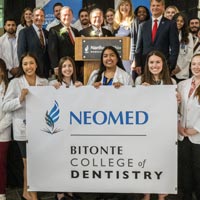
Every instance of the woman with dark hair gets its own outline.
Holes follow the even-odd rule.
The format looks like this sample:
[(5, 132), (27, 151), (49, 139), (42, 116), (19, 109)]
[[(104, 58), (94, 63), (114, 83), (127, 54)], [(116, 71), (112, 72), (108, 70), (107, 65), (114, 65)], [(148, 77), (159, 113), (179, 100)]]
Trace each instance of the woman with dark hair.
[(193, 54), (193, 50), (194, 46), (192, 34), (190, 32), (189, 34), (188, 23), (186, 17), (183, 13), (178, 13), (174, 15), (173, 20), (175, 20), (177, 24), (177, 28), (179, 32), (179, 39), (180, 43), (179, 50), (179, 54), (178, 56), (176, 68), (172, 71), (172, 75), (175, 75), (176, 81), (179, 82), (182, 80), (188, 79), (189, 77), (189, 68), (190, 64)]
[(94, 70), (91, 74), (88, 83), (88, 85), (95, 85), (93, 86), (98, 87), (101, 85), (114, 85), (115, 87), (119, 87), (122, 85), (133, 85), (133, 81), (131, 76), (126, 72), (122, 63), (122, 61), (116, 48), (112, 46), (108, 46), (104, 48), (101, 54), (100, 68), (98, 70)]
[(189, 200), (193, 199), (193, 192), (196, 196), (195, 200), (196, 199), (200, 200), (200, 138), (200, 53), (193, 56), (191, 63), (191, 69), (193, 76), (189, 79), (182, 81), (178, 84), (178, 90), (181, 95), (181, 102), (179, 112), (180, 110), (179, 116), (180, 115), (179, 119), (178, 128), (179, 135), (178, 137), (179, 141), (178, 146), (178, 151), (179, 181), (179, 187), (183, 194), (183, 200)]
[(26, 27), (28, 27), (32, 25), (32, 9), (28, 7), (24, 9), (22, 15), (21, 14), (21, 19), (20, 23), (21, 22), (17, 27), (16, 36), (18, 36), (20, 30), (21, 30)]
[(77, 80), (77, 75), (75, 63), (73, 59), (71, 57), (65, 56), (60, 59), (58, 66), (58, 75), (57, 80), (54, 80), (49, 83), (51, 85), (55, 86), (56, 88), (60, 88), (58, 87), (63, 86), (68, 87), (73, 86), (77, 87), (82, 86), (82, 84), (81, 82)]
[(167, 85), (176, 84), (176, 81), (170, 77), (169, 67), (167, 66), (167, 62), (165, 57), (161, 52), (157, 51), (153, 51), (148, 54), (146, 61), (143, 75), (140, 76), (136, 78), (135, 85), (161, 85)]
[[(63, 57), (59, 60), (58, 69), (58, 73), (57, 80), (53, 80), (49, 82), (49, 85), (53, 86), (57, 89), (61, 87), (63, 87), (67, 88), (75, 86), (75, 87), (79, 87), (83, 85), (80, 81), (77, 81), (76, 67), (75, 64), (74, 60), (70, 57), (67, 56)], [(56, 193), (56, 199), (58, 200), (71, 199), (76, 200), (76, 198), (77, 196), (70, 192), (66, 193)]]
[(7, 176), (7, 155), (8, 151), (9, 143), (11, 139), (11, 113), (9, 112), (6, 113), (2, 111), (2, 101), (4, 97), (6, 90), (8, 86), (8, 79), (6, 67), (4, 60), (0, 59), (0, 200), (6, 200), (6, 196)]
[[(169, 67), (167, 66), (167, 62), (165, 57), (161, 52), (157, 51), (153, 51), (149, 53), (146, 59), (146, 61), (143, 75), (137, 77), (135, 83), (135, 85), (142, 85), (146, 86), (155, 85), (169, 85), (176, 84), (176, 81), (170, 77)], [(158, 200), (165, 200), (165, 197), (168, 195), (166, 194), (158, 194)], [(151, 194), (145, 194), (142, 200), (150, 200), (150, 198)], [(177, 101), (179, 101), (178, 97), (177, 95)]]
[(19, 147), (23, 162), (24, 166), (24, 183), (22, 199), (38, 200), (36, 192), (28, 192), (27, 181), (27, 170), (26, 147), (27, 136), (26, 131), (26, 120), (25, 99), (29, 92), (29, 86), (39, 86), (48, 85), (48, 81), (44, 78), (40, 78), (38, 72), (39, 66), (36, 58), (33, 54), (29, 53), (24, 53), (20, 59), (19, 70), (17, 76), (13, 79), (11, 81), (6, 92), (3, 102), (3, 112), (12, 112), (13, 132), (14, 136), (14, 140), (16, 140)]
[(137, 20), (138, 20), (138, 24), (139, 24), (150, 19), (150, 13), (147, 7), (146, 7), (142, 5), (141, 5), (137, 7), (134, 12), (135, 15)]

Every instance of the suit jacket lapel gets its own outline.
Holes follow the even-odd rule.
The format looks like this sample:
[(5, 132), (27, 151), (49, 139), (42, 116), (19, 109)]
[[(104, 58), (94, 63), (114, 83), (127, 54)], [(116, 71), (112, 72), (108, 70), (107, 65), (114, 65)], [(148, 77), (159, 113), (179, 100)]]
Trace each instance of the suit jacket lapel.
[[(35, 38), (35, 41), (39, 41), (38, 42), (42, 49), (42, 46), (39, 38), (38, 35), (33, 26), (31, 26), (33, 34)], [(44, 49), (46, 48), (47, 41), (46, 40), (45, 33), (43, 32), (45, 42)]]
[[(35, 30), (33, 26), (31, 26), (31, 30), (33, 34), (33, 36), (35, 39), (36, 42), (37, 40), (39, 44), (40, 42), (40, 41), (36, 31)], [(33, 38), (32, 37), (32, 39), (33, 39)]]
[[(146, 24), (147, 26), (147, 30), (145, 30), (146, 33), (144, 34), (146, 34), (148, 38), (147, 37), (147, 41), (152, 41), (152, 37), (151, 39), (152, 33), (152, 19), (151, 19), (145, 23), (148, 23)], [(149, 35), (149, 33), (150, 33), (150, 34)]]
[(155, 42), (159, 36), (160, 32), (161, 32), (165, 23), (165, 21), (163, 17), (162, 17), (157, 30), (154, 42), (155, 44)]

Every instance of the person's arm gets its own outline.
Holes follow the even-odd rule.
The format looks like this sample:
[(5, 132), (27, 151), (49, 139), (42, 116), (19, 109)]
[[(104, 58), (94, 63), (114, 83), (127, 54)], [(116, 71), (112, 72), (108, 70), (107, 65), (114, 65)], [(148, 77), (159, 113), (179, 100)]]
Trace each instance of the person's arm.
[(5, 95), (3, 101), (2, 106), (2, 110), (5, 112), (11, 112), (21, 108), (22, 106), (20, 99), (21, 93), (20, 91), (19, 93), (19, 85), (18, 81), (15, 80), (17, 79), (13, 79), (9, 84)]

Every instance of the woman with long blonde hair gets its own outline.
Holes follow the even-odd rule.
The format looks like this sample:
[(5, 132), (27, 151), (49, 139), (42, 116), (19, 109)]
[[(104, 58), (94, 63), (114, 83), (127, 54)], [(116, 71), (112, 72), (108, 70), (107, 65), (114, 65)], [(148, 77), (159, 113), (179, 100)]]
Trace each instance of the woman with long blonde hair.
[(134, 17), (134, 14), (132, 2), (129, 0), (121, 0), (119, 3), (115, 13), (113, 28), (114, 28), (114, 34), (115, 36), (124, 37), (130, 37), (131, 40), (130, 45), (130, 60), (126, 61), (123, 60), (123, 64), (125, 68), (125, 70), (129, 73), (131, 73), (131, 64), (133, 63), (137, 36), (137, 26), (136, 21)]

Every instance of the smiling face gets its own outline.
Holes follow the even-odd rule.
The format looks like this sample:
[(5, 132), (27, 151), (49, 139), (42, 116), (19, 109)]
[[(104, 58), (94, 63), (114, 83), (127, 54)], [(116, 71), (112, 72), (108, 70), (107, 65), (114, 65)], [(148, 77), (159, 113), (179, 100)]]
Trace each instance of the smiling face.
[(184, 20), (182, 16), (178, 16), (177, 20), (176, 21), (178, 30), (181, 30), (184, 24)]
[(89, 24), (89, 15), (87, 11), (82, 11), (80, 14), (79, 19), (82, 25), (86, 25)]
[(119, 10), (123, 17), (128, 17), (130, 14), (131, 10), (131, 6), (129, 2), (127, 1), (124, 2), (120, 5)]
[(191, 19), (189, 23), (189, 28), (191, 33), (194, 34), (198, 32), (200, 25), (200, 21), (197, 19)]
[(90, 20), (91, 24), (97, 28), (100, 28), (103, 23), (103, 14), (101, 10), (94, 10), (90, 15)]
[(153, 55), (149, 57), (148, 64), (148, 68), (151, 73), (154, 77), (158, 77), (159, 75), (162, 71), (163, 67), (163, 62), (162, 60), (159, 56)]
[(191, 68), (192, 74), (196, 77), (200, 78), (200, 55), (196, 55), (198, 56), (193, 57), (191, 64)]
[(105, 16), (106, 18), (107, 23), (111, 25), (113, 24), (114, 17), (114, 13), (112, 11), (108, 11)]
[(145, 19), (146, 21), (147, 16), (147, 12), (145, 8), (143, 7), (139, 7), (137, 14), (137, 16), (140, 22), (144, 21)]
[(13, 35), (15, 34), (16, 30), (17, 26), (16, 28), (16, 24), (15, 21), (9, 20), (7, 20), (4, 26), (4, 28), (8, 34)]
[(31, 22), (32, 20), (32, 11), (30, 10), (26, 10), (24, 13), (24, 18), (27, 23)]
[(169, 19), (170, 20), (172, 20), (173, 16), (176, 14), (176, 10), (174, 8), (170, 7), (166, 9), (165, 13), (165, 17)]
[(34, 58), (30, 56), (25, 56), (22, 61), (22, 67), (25, 75), (31, 77), (35, 75), (36, 74), (36, 70), (37, 66), (36, 62)]
[(73, 65), (70, 60), (66, 60), (62, 65), (62, 67), (61, 72), (64, 78), (71, 78), (73, 74), (74, 70), (73, 69)]
[(62, 6), (60, 5), (56, 6), (54, 8), (54, 15), (59, 21), (60, 19), (60, 11), (62, 8)]
[(152, 0), (150, 5), (150, 9), (153, 17), (156, 18), (160, 17), (163, 13), (164, 11), (164, 5), (162, 1), (159, 2), (155, 0)]
[(106, 49), (103, 54), (103, 63), (106, 68), (116, 68), (118, 60), (117, 55), (110, 49)]
[(73, 14), (70, 8), (66, 7), (63, 7), (60, 12), (60, 19), (63, 24), (68, 27), (69, 27), (73, 19)]
[(33, 17), (32, 18), (33, 22), (37, 27), (42, 28), (42, 26), (44, 22), (45, 18), (45, 14), (43, 10), (39, 9), (35, 10), (33, 13)]

